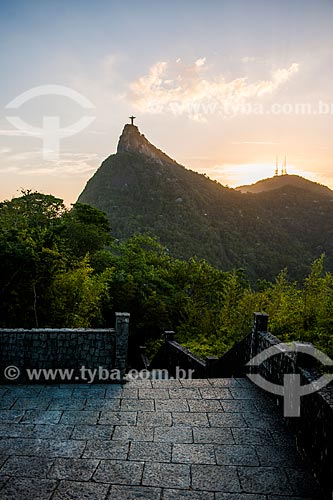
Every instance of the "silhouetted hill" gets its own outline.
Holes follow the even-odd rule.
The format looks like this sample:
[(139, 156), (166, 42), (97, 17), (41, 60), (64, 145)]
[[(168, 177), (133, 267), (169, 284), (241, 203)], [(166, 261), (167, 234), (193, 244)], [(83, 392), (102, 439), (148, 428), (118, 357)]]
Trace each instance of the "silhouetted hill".
[[(106, 212), (109, 218), (114, 236), (122, 239), (139, 232), (149, 232), (158, 236), (161, 242), (167, 246), (172, 254), (183, 259), (196, 255), (226, 270), (236, 267), (246, 269), (252, 278), (272, 278), (283, 268), (287, 266), (292, 277), (301, 279), (308, 270), (311, 261), (325, 251), (329, 257), (328, 262), (333, 260), (333, 228), (331, 222), (333, 214), (333, 200), (327, 194), (289, 185), (256, 194), (246, 194), (226, 187), (200, 174), (184, 168), (148, 142), (134, 125), (126, 125), (119, 141), (117, 154), (109, 156), (88, 182), (78, 201), (90, 204)], [(307, 186), (314, 184), (304, 179)]]
[(307, 179), (297, 175), (291, 175), (283, 175), (275, 176), (271, 178), (264, 179), (250, 185), (246, 185), (237, 187), (236, 190), (240, 191), (244, 193), (257, 193), (265, 191), (269, 191), (282, 188), (288, 186), (290, 186), (310, 191), (315, 194), (329, 196), (333, 198), (333, 191), (327, 187), (318, 183), (310, 181)]

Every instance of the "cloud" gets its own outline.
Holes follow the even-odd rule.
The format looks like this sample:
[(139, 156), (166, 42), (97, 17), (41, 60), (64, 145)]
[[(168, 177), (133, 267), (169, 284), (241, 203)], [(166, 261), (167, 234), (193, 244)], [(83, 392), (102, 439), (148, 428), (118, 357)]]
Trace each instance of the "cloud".
[(25, 132), (21, 130), (15, 129), (0, 129), (0, 136), (13, 137), (24, 137), (26, 136), (28, 132)]
[(11, 152), (11, 148), (5, 147), (0, 147), (0, 155), (6, 155)]
[(204, 65), (206, 61), (206, 58), (204, 57), (202, 58), (200, 58), (195, 61), (195, 65), (198, 67), (200, 67)]
[(246, 57), (242, 57), (241, 60), (244, 63), (252, 62), (256, 61), (256, 57), (252, 56), (244, 56)]
[(241, 77), (228, 81), (222, 73), (212, 78), (207, 76), (206, 59), (200, 58), (190, 65), (186, 65), (179, 59), (174, 63), (163, 61), (157, 62), (149, 69), (148, 73), (130, 84), (129, 98), (133, 103), (137, 110), (143, 113), (158, 114), (167, 112), (176, 115), (186, 115), (193, 120), (206, 121), (206, 116), (210, 114), (234, 115), (241, 112), (241, 106), (259, 99), (263, 96), (273, 94), (298, 72), (299, 66), (296, 62), (286, 68), (282, 68), (272, 72), (269, 79), (250, 82), (248, 77)]
[(96, 166), (102, 161), (96, 153), (62, 153), (61, 158), (57, 160), (47, 161), (41, 161), (41, 154), (40, 150), (26, 151), (10, 154), (10, 150), (6, 151), (0, 151), (5, 160), (0, 168), (0, 173), (11, 173), (21, 175), (45, 175), (68, 178), (69, 177), (76, 177), (91, 173), (96, 170)]
[(243, 144), (250, 145), (276, 145), (280, 144), (279, 142), (265, 141), (241, 141), (239, 142), (233, 142), (230, 144), (235, 145), (239, 145)]
[(69, 85), (78, 90), (84, 95), (88, 97), (94, 104), (96, 108), (96, 112), (100, 112), (104, 113), (107, 107), (118, 101), (122, 101), (124, 97), (123, 89), (125, 85), (125, 80), (120, 68), (129, 62), (123, 54), (115, 53), (107, 55), (98, 62), (96, 67), (95, 72), (84, 73), (76, 72), (69, 75)]

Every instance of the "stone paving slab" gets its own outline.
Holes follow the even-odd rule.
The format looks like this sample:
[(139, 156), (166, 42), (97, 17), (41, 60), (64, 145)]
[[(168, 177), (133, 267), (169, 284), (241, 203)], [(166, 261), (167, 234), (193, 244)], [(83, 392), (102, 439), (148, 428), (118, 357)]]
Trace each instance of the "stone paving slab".
[(189, 410), (189, 406), (190, 402), (189, 400), (173, 399), (165, 400), (161, 400), (157, 399), (156, 401), (155, 399), (155, 405), (156, 411), (177, 412), (188, 412)]
[(189, 489), (191, 483), (190, 466), (182, 464), (150, 463), (146, 463), (143, 476), (142, 483), (144, 485), (153, 486), (162, 485), (169, 488)]
[(114, 431), (114, 425), (87, 425), (77, 424), (74, 428), (71, 434), (71, 439), (88, 440), (99, 439), (97, 440), (103, 439), (107, 440), (111, 439), (111, 437)]
[(0, 498), (4, 500), (16, 500), (21, 499), (32, 500), (36, 499), (41, 500), (49, 500), (57, 485), (56, 481), (46, 479), (18, 477), (19, 478), (9, 478), (6, 483), (0, 491)]
[(206, 492), (200, 491), (200, 492), (180, 490), (170, 489), (167, 489), (163, 490), (163, 500), (175, 500), (173, 499), (182, 500), (214, 500), (214, 493), (212, 492)]
[[(106, 399), (98, 398), (87, 398), (86, 403), (84, 407), (84, 409), (91, 410), (96, 409), (100, 410), (119, 411), (120, 409), (120, 405), (121, 399), (115, 398)], [(72, 408), (75, 409), (80, 409), (78, 408)]]
[[(19, 397), (18, 399), (14, 399), (10, 409), (12, 409), (17, 410), (15, 409), (24, 410), (31, 410), (36, 409), (43, 410), (50, 409), (49, 406), (53, 399), (49, 398), (33, 397), (29, 398), (25, 397)], [(60, 408), (50, 408), (53, 409), (57, 410)], [(71, 401), (69, 400), (65, 400), (69, 402)]]
[(230, 400), (219, 400), (221, 405), (224, 412), (228, 412), (237, 413), (249, 411), (256, 411), (254, 412), (261, 411), (261, 410), (257, 408), (254, 401), (246, 400), (232, 400), (228, 399)]
[[(65, 441), (73, 437), (74, 425), (54, 424), (38, 424), (34, 426), (32, 432), (24, 437), (31, 437), (44, 440), (49, 439), (55, 439)], [(24, 427), (22, 425), (15, 427)]]
[(67, 425), (73, 424), (80, 424), (93, 425), (97, 424), (100, 415), (100, 411), (96, 410), (87, 410), (83, 411), (75, 410), (66, 410), (62, 412), (60, 423)]
[(89, 440), (86, 442), (86, 446), (82, 456), (85, 458), (113, 459), (121, 459), (126, 460), (128, 452), (129, 444), (128, 442), (101, 440)]
[(195, 427), (193, 430), (194, 443), (211, 443), (216, 445), (225, 444), (234, 444), (235, 442), (231, 429), (225, 428), (205, 428)]
[(60, 419), (62, 416), (62, 411), (48, 411), (37, 409), (32, 410), (26, 410), (24, 415), (21, 420), (22, 423), (31, 424), (55, 424), (59, 423)]
[(144, 462), (130, 461), (102, 460), (99, 465), (94, 475), (94, 480), (98, 482), (129, 485), (140, 485), (142, 482), (142, 478), (144, 466)]
[(14, 397), (9, 395), (10, 396), (5, 396), (7, 395), (0, 397), (0, 410), (7, 410), (11, 409), (17, 400), (18, 399)]
[(148, 412), (143, 411), (138, 413), (137, 424), (139, 426), (171, 426), (173, 421), (171, 412), (166, 411), (162, 411)]
[(147, 442), (153, 441), (154, 433), (154, 428), (145, 426), (116, 426), (113, 433), (112, 440), (114, 441)]
[(90, 482), (62, 481), (61, 480), (58, 486), (52, 497), (52, 500), (102, 500), (106, 499), (110, 486), (109, 484), (96, 483)]
[(31, 424), (20, 425), (18, 426), (14, 425), (11, 423), (0, 423), (0, 436), (1, 438), (10, 437), (32, 437), (33, 435), (34, 430), (35, 426)]
[(176, 388), (170, 388), (169, 390), (170, 398), (183, 399), (181, 400), (190, 399), (202, 399), (200, 392), (198, 388), (188, 388), (178, 387)]
[(137, 460), (135, 461), (143, 460), (147, 462), (171, 462), (172, 445), (168, 443), (149, 443), (149, 447), (146, 442), (130, 442), (130, 448), (128, 458), (130, 460)]
[(222, 406), (220, 402), (221, 401), (213, 400), (200, 400), (195, 399), (191, 400), (188, 400), (188, 402), (189, 408), (191, 412), (222, 412), (223, 410)]
[(142, 399), (170, 399), (170, 395), (168, 389), (156, 389), (153, 391), (149, 388), (140, 388), (139, 391), (139, 398)]
[(174, 427), (175, 426), (183, 425), (189, 427), (209, 427), (209, 422), (207, 413), (191, 412), (174, 412), (172, 418)]
[(239, 479), (242, 487), (245, 491), (253, 493), (268, 493), (292, 495), (294, 493), (291, 484), (288, 480), (287, 474), (283, 468), (271, 467), (239, 467), (238, 469)]
[(309, 468), (297, 453), (294, 436), (287, 429), (269, 397), (246, 379), (216, 379), (174, 380), (132, 380), (124, 385), (100, 385), (0, 386), (0, 500), (239, 500), (327, 500), (313, 477)]
[(106, 425), (117, 425), (115, 424), (124, 425), (136, 425), (137, 419), (137, 411), (121, 411), (117, 412), (113, 411), (103, 411), (102, 409), (99, 420), (99, 424)]
[(86, 481), (90, 480), (97, 467), (99, 464), (99, 460), (95, 459), (80, 459), (56, 458), (48, 474), (48, 477), (56, 479), (82, 481)]
[(215, 452), (214, 445), (210, 444), (174, 444), (172, 454), (172, 462), (178, 463), (201, 464), (216, 464)]
[(246, 446), (238, 445), (222, 445), (220, 446), (215, 446), (216, 461), (218, 465), (236, 465), (259, 466), (261, 463), (257, 455), (255, 447)]
[[(161, 496), (161, 488), (150, 487), (140, 486), (121, 486), (115, 485), (111, 487), (110, 494), (108, 497), (108, 500), (160, 500)], [(177, 490), (176, 494), (178, 494), (180, 490)], [(173, 499), (177, 498), (177, 496), (174, 496)]]
[(207, 465), (198, 465), (194, 464), (191, 468), (192, 472), (192, 484), (194, 489), (206, 491), (220, 491), (232, 493), (233, 492), (241, 492), (241, 487), (238, 475), (238, 471), (236, 467), (229, 466)]
[(49, 472), (54, 461), (53, 458), (32, 457), (22, 456), (10, 456), (2, 468), (1, 473), (8, 476), (17, 477), (26, 477), (47, 478)]
[[(62, 398), (64, 397), (60, 398), (57, 398), (49, 400), (46, 399), (46, 401), (49, 401), (49, 405), (47, 409), (50, 410), (81, 410), (85, 408), (86, 404), (86, 398), (76, 398), (72, 397), (68, 398)], [(40, 399), (42, 398), (37, 398)], [(100, 400), (103, 401), (105, 400)]]

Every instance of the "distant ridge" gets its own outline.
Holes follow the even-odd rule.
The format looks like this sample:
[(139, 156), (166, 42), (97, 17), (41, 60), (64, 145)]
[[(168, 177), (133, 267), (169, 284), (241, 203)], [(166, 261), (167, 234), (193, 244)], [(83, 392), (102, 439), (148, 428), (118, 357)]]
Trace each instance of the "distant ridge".
[(253, 184), (240, 186), (236, 188), (237, 191), (241, 191), (243, 193), (257, 193), (279, 189), (288, 186), (290, 186), (305, 190), (310, 191), (315, 194), (333, 197), (333, 191), (326, 186), (309, 180), (301, 176), (295, 175), (291, 175), (288, 174), (284, 175), (276, 176), (261, 180)]
[[(324, 252), (327, 256), (327, 268), (333, 271), (333, 194), (330, 189), (294, 175), (285, 175), (263, 180), (253, 186), (231, 189), (196, 172), (186, 169), (148, 141), (135, 125), (127, 124), (118, 142), (117, 153), (106, 158), (87, 184), (79, 197), (78, 202), (89, 204), (105, 212), (111, 224), (112, 235), (121, 241), (137, 233), (149, 233), (156, 236), (168, 249), (171, 254), (179, 258), (200, 257), (225, 270), (244, 268), (253, 282), (258, 278), (273, 279), (281, 269), (286, 268), (293, 279), (302, 279), (308, 273), (311, 262)], [(250, 192), (241, 192), (241, 188)]]

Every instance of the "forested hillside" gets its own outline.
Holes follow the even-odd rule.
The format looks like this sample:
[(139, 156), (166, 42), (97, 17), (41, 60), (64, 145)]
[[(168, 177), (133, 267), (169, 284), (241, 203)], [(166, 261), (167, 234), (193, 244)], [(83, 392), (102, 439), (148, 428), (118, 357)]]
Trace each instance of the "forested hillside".
[(95, 174), (88, 182), (78, 201), (90, 204), (106, 212), (114, 237), (124, 240), (134, 234), (147, 232), (158, 237), (159, 241), (168, 248), (172, 256), (187, 259), (196, 255), (223, 270), (243, 267), (253, 283), (258, 278), (274, 279), (280, 270), (287, 267), (291, 277), (302, 280), (309, 271), (311, 262), (325, 252), (327, 256), (326, 267), (333, 271), (333, 192), (304, 179), (295, 185), (286, 184), (286, 178), (295, 176), (284, 176), (284, 184), (277, 189), (254, 194), (246, 194), (226, 187), (179, 165), (158, 150), (143, 137), (135, 126), (127, 125), (119, 141), (118, 152), (105, 160)]

